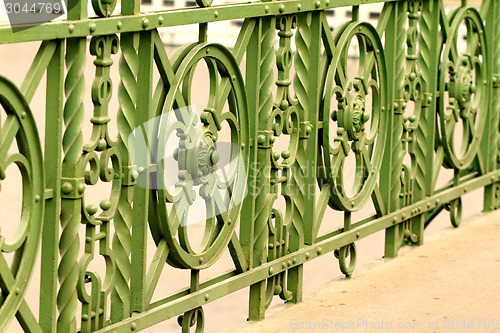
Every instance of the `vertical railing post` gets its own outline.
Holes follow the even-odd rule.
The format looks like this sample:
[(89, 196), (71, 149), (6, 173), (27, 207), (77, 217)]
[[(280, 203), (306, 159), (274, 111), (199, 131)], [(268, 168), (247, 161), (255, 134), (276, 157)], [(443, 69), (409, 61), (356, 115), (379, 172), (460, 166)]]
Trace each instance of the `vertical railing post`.
[[(66, 41), (66, 54), (65, 58), (67, 69), (65, 84), (66, 101), (64, 109), (64, 115), (65, 129), (62, 142), (64, 154), (62, 166), (61, 197), (61, 212), (60, 221), (62, 230), (59, 243), (60, 259), (58, 273), (60, 287), (57, 297), (57, 303), (59, 311), (57, 326), (57, 332), (71, 333), (76, 331), (77, 290), (77, 285), (79, 274), (78, 260), (79, 248), (79, 233), (81, 218), (82, 197), (84, 188), (83, 169), (81, 159), (83, 144), (83, 136), (81, 131), (84, 117), (84, 110), (83, 101), (85, 93), (85, 83), (84, 74), (86, 54), (86, 38), (71, 38)], [(68, 4), (69, 11), (67, 15), (69, 20), (78, 20), (87, 16), (87, 1), (79, 0), (70, 0)]]
[(43, 332), (54, 332), (57, 315), (56, 299), (57, 293), (57, 278), (60, 202), (61, 195), (60, 191), (61, 181), (61, 157), (64, 90), (64, 55), (65, 45), (63, 41), (57, 41), (58, 46), (47, 69), (46, 109), (44, 162), (45, 174), (45, 187), (51, 191), (51, 197), (46, 198), (43, 228), (42, 235), (40, 293), (40, 304), (39, 321)]
[[(118, 98), (120, 106), (117, 117), (117, 121), (119, 136), (119, 148), (123, 165), (122, 169), (123, 179), (120, 197), (117, 209), (117, 213), (113, 219), (115, 231), (112, 244), (116, 262), (115, 284), (111, 296), (111, 322), (117, 322), (130, 315), (130, 290), (129, 286), (131, 270), (130, 257), (132, 242), (130, 231), (132, 223), (132, 204), (134, 189), (134, 181), (130, 155), (129, 138), (136, 124), (136, 106), (138, 95), (137, 76), (139, 65), (139, 59), (137, 51), (139, 33), (123, 33), (120, 37), (121, 56), (119, 66), (119, 70), (121, 82), (118, 88)], [(133, 15), (140, 11), (140, 3), (136, 0), (122, 1), (121, 8), (122, 15)]]
[[(146, 257), (149, 198), (150, 191), (149, 186), (149, 172), (148, 167), (150, 163), (150, 156), (146, 151), (135, 150), (135, 163), (140, 166), (138, 169), (139, 177), (143, 177), (140, 182), (140, 187), (136, 184), (134, 188), (134, 199), (132, 233), (132, 243), (131, 264), (133, 268), (131, 272), (131, 312), (141, 312), (145, 310), (145, 299), (144, 295), (147, 289), (145, 285), (146, 275)], [(145, 123), (151, 118), (152, 84), (152, 74), (154, 50), (153, 31), (145, 31), (140, 33), (139, 48), (139, 63), (137, 80), (138, 88), (138, 96), (142, 96), (137, 101), (136, 125), (140, 125)]]
[[(496, 97), (500, 92), (500, 4), (498, 0), (492, 0), (488, 1), (483, 1), (481, 8), (481, 13), (485, 21), (485, 30), (488, 49), (488, 56), (487, 63), (490, 70), (488, 74), (489, 78), (490, 86), (488, 86), (490, 99), (488, 105), (488, 120), (486, 123), (485, 132), (481, 142), (481, 151), (483, 159), (485, 162), (485, 172), (490, 172), (494, 170), (498, 167), (497, 161), (499, 152), (498, 147), (500, 104), (500, 100)], [(499, 194), (497, 189), (498, 183), (494, 183), (485, 187), (484, 192), (484, 203), (483, 207), (484, 211), (491, 211), (499, 207), (498, 196)]]
[[(388, 130), (381, 173), (381, 179), (385, 180), (385, 185), (380, 187), (385, 201), (387, 205), (388, 212), (393, 212), (400, 208), (400, 194), (402, 190), (401, 181), (402, 167), (404, 154), (403, 139), (403, 120), (404, 104), (403, 88), (405, 76), (405, 52), (407, 12), (407, 1), (401, 1), (385, 5), (392, 6), (391, 15), (385, 31), (385, 53), (387, 65), (387, 81), (388, 99), (391, 104), (390, 110), (391, 114)], [(397, 256), (401, 240), (400, 233), (401, 224), (386, 228), (385, 239), (385, 250), (384, 254), (385, 258), (392, 258)]]
[[(423, 1), (420, 20), (420, 37), (418, 43), (419, 47), (418, 64), (424, 86), (421, 105), (420, 118), (415, 133), (415, 147), (416, 171), (415, 182), (413, 188), (413, 202), (417, 202), (427, 196), (431, 196), (433, 192), (432, 184), (433, 180), (433, 175), (434, 151), (436, 131), (436, 119), (438, 74), (441, 45), (441, 40), (439, 28), (441, 15), (439, 0), (432, 0), (428, 1)], [(423, 244), (424, 215), (422, 214), (413, 218), (411, 222), (411, 232), (417, 236), (416, 246)]]
[[(268, 225), (273, 201), (270, 191), (271, 147), (266, 144), (265, 140), (258, 140), (259, 135), (266, 138), (270, 135), (260, 134), (268, 130), (270, 126), (273, 103), (273, 96), (272, 91), (274, 80), (273, 76), (275, 31), (274, 27), (275, 17), (258, 19), (255, 29), (248, 47), (247, 66), (247, 73), (253, 72), (253, 75), (248, 75), (246, 79), (249, 93), (256, 97), (248, 99), (253, 101), (249, 106), (249, 114), (254, 118), (250, 123), (254, 125), (250, 134), (253, 139), (250, 155), (250, 168), (249, 179), (250, 183), (249, 198), (253, 202), (252, 221), (252, 230), (245, 230), (245, 233), (251, 232), (251, 240), (247, 246), (251, 247), (250, 267), (258, 267), (267, 261), (267, 251), (269, 232)], [(266, 302), (266, 279), (250, 286), (249, 305), (249, 320), (261, 320), (265, 318)]]
[[(297, 109), (301, 122), (299, 131), (310, 134), (300, 136), (296, 157), (296, 160), (291, 169), (291, 179), (289, 185), (293, 194), (292, 201), (293, 207), (292, 214), (292, 224), (290, 228), (290, 241), (289, 246), (290, 252), (298, 251), (305, 243), (309, 245), (313, 244), (315, 240), (314, 223), (316, 219), (315, 207), (316, 203), (316, 186), (318, 134), (317, 126), (319, 119), (322, 76), (321, 58), (322, 12), (316, 11), (298, 15), (298, 19), (295, 42), (296, 46), (296, 53), (294, 61), (296, 72), (294, 79), (294, 88), (298, 102)], [(303, 264), (289, 270), (288, 277), (288, 288), (292, 293), (291, 303), (297, 303), (302, 301), (303, 278)]]

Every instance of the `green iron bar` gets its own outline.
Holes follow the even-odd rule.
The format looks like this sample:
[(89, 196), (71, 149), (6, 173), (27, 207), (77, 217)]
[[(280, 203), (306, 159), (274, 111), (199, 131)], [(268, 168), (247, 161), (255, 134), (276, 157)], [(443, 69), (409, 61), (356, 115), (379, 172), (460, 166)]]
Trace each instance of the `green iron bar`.
[(79, 20), (55, 21), (36, 26), (17, 32), (13, 32), (10, 26), (0, 26), (0, 44), (42, 40), (63, 39), (75, 37), (106, 35), (118, 33), (135, 32), (165, 27), (214, 22), (246, 18), (272, 16), (319, 10), (372, 3), (381, 3), (381, 0), (362, 0), (354, 1), (350, 0), (334, 1), (325, 0), (307, 1), (300, 0), (288, 1), (265, 2), (215, 6), (204, 8), (186, 8), (159, 12), (143, 13), (127, 16), (114, 16), (106, 18), (87, 18)]
[[(123, 2), (121, 16), (112, 16), (116, 1), (92, 0), (97, 18), (87, 18), (87, 1), (70, 1), (68, 20), (51, 22), (14, 32), (8, 27), (0, 27), (0, 44), (41, 41), (41, 46), (20, 89), (0, 75), (0, 181), (7, 177), (6, 168), (14, 163), (21, 173), (23, 192), (23, 215), (16, 238), (5, 239), (0, 228), (0, 332), (6, 331), (14, 317), (26, 332), (136, 332), (176, 316), (182, 331), (204, 332), (204, 305), (249, 286), (249, 320), (262, 320), (275, 295), (292, 304), (302, 301), (304, 263), (333, 252), (345, 277), (352, 276), (357, 257), (355, 242), (379, 231), (386, 230), (385, 257), (396, 257), (402, 245), (422, 245), (424, 227), (446, 208), (453, 226), (460, 226), (463, 195), (484, 188), (484, 211), (500, 209), (499, 107), (497, 97), (500, 87), (500, 5), (497, 0), (483, 1), (478, 11), (464, 1), (448, 14), (441, 0), (375, 1), (333, 0), (256, 2), (211, 6), (211, 0), (196, 0), (200, 7), (141, 13), (138, 0)], [(198, 40), (179, 49), (174, 56), (168, 56), (157, 28), (199, 24)], [(189, 270), (188, 288), (152, 302), (166, 268)], [(212, 22), (244, 19), (231, 51), (221, 44), (207, 42)], [(42, 247), (41, 268), (40, 314), (37, 322), (25, 297), (39, 243)], [(190, 244), (189, 217), (196, 197), (204, 199), (205, 229), (199, 251)], [(45, 136), (42, 142), (30, 107), (45, 74), (47, 78), (45, 101)], [(199, 119), (190, 111), (200, 87), (194, 74), (200, 62), (207, 66), (209, 98), (199, 111)], [(207, 281), (201, 281), (202, 271), (217, 263), (227, 249), (235, 269)], [(173, 189), (165, 185), (171, 168), (161, 157), (167, 157), (170, 136), (179, 138), (172, 157), (179, 171)], [(231, 143), (231, 162), (223, 177), (214, 172), (219, 162), (222, 136)], [(331, 29), (326, 10), (349, 6), (352, 18)], [(364, 4), (383, 4), (376, 27), (360, 19)], [(88, 190), (96, 187), (107, 183), (111, 189), (98, 205), (90, 203)], [(330, 222), (333, 210), (343, 218), (343, 226), (324, 233), (320, 228)], [(352, 78), (350, 45), (356, 39), (358, 71)], [(376, 212), (360, 220), (355, 213), (371, 201)], [(453, 178), (444, 185), (436, 186), (442, 168), (452, 170)], [(352, 186), (345, 180), (350, 157), (356, 168)], [(458, 51), (459, 26), (465, 21), (464, 50)], [(105, 261), (105, 272), (94, 271), (91, 264), (99, 257)], [(109, 110), (112, 97), (120, 102), (116, 119)], [(119, 137), (112, 139), (107, 126), (116, 120)], [(88, 52), (92, 57), (93, 78), (86, 78)], [(86, 122), (85, 99), (92, 100), (91, 117)], [(147, 246), (156, 246), (153, 258), (147, 258)], [(91, 126), (91, 138), (85, 139), (81, 130)], [(120, 80), (114, 80), (111, 69), (118, 68)], [(93, 84), (87, 97), (85, 81)], [(118, 85), (117, 96), (113, 96), (113, 85)], [(459, 141), (456, 128), (462, 129)]]

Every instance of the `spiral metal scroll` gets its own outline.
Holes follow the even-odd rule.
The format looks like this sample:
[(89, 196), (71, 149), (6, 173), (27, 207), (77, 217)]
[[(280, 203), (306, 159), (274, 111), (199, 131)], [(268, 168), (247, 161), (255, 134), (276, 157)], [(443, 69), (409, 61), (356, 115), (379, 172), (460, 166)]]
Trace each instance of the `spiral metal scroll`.
[[(226, 48), (219, 44), (202, 43), (189, 46), (180, 54), (174, 64), (175, 77), (165, 97), (157, 108), (162, 114), (175, 116), (176, 122), (165, 127), (163, 119), (159, 120), (156, 171), (156, 179), (152, 181), (158, 186), (153, 196), (152, 209), (155, 218), (150, 219), (151, 231), (156, 242), (163, 238), (168, 242), (170, 250), (167, 261), (172, 266), (180, 268), (202, 269), (210, 266), (219, 258), (228, 244), (233, 233), (240, 210), (240, 204), (245, 194), (247, 155), (244, 148), (247, 143), (247, 105), (242, 76), (232, 55)], [(200, 61), (205, 61), (209, 72), (210, 88), (208, 104), (201, 113), (199, 125), (196, 115), (190, 111), (192, 83), (194, 71)], [(195, 250), (191, 246), (187, 230), (188, 219), (195, 209), (193, 202), (199, 195), (204, 201), (206, 214), (204, 235), (199, 249)], [(178, 179), (173, 190), (167, 186), (167, 168), (162, 158), (167, 158), (167, 142), (175, 133), (179, 138), (179, 143), (173, 157), (177, 161)], [(230, 132), (230, 142), (225, 146), (230, 148), (229, 170), (222, 175), (218, 172), (221, 144), (219, 134), (225, 122), (229, 126)], [(229, 108), (227, 112), (222, 109), (227, 102)]]
[[(445, 46), (442, 53), (442, 65), (439, 78), (439, 119), (441, 140), (445, 153), (445, 167), (457, 169), (464, 169), (471, 164), (478, 151), (478, 147), (481, 135), (485, 125), (487, 113), (488, 93), (486, 41), (482, 20), (477, 10), (470, 8), (460, 8), (452, 14), (449, 32)], [(459, 37), (459, 26), (464, 21), (467, 30), (466, 41), (466, 51), (460, 55), (457, 48), (457, 41)], [(463, 133), (460, 147), (456, 147), (454, 139), (455, 133), (455, 128), (460, 121), (462, 123)]]
[[(339, 261), (340, 270), (347, 278), (351, 277), (356, 265), (357, 259), (357, 255), (355, 243), (351, 243), (338, 249), (334, 251), (334, 255)], [(348, 257), (349, 261), (347, 262)]]
[[(362, 22), (352, 22), (337, 28), (333, 33), (336, 46), (327, 75), (323, 105), (323, 132), (322, 139), (323, 161), (325, 169), (323, 176), (331, 189), (330, 204), (331, 208), (347, 211), (354, 211), (359, 209), (366, 203), (374, 189), (378, 173), (380, 169), (387, 130), (388, 119), (386, 89), (387, 76), (382, 46), (380, 39), (375, 29), (369, 24)], [(349, 46), (353, 38), (357, 38), (360, 53), (358, 75), (352, 82), (347, 75), (347, 66), (346, 62)], [(343, 176), (346, 157), (351, 152), (355, 155), (356, 163), (356, 172), (352, 195), (347, 195)], [(330, 131), (331, 121), (336, 122), (338, 129), (335, 137), (331, 137)], [(365, 100), (370, 92), (372, 97), (372, 105), (371, 110), (365, 109)], [(332, 111), (332, 105), (334, 97), (337, 102), (337, 109)]]
[[(16, 234), (12, 239), (5, 239), (0, 230), (0, 331), (5, 331), (16, 313), (24, 297), (32, 272), (38, 246), (41, 236), (41, 226), (44, 203), (43, 199), (44, 183), (42, 151), (35, 122), (29, 107), (19, 90), (8, 80), (0, 75), (0, 104), (7, 115), (0, 130), (0, 180), (4, 180), (6, 176), (6, 169), (13, 163), (18, 169), (22, 178), (22, 211)], [(14, 253), (13, 259), (10, 267), (3, 253)], [(16, 144), (18, 152), (9, 154), (9, 149)]]

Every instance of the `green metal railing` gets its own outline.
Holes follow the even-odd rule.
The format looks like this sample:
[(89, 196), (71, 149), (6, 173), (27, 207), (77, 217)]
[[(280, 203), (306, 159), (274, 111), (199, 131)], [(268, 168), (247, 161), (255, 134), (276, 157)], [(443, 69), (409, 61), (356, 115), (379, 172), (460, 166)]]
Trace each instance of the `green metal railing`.
[[(28, 332), (136, 332), (178, 315), (183, 332), (204, 330), (204, 304), (249, 286), (249, 320), (262, 320), (275, 294), (287, 302), (301, 302), (304, 263), (333, 251), (345, 276), (351, 276), (356, 262), (356, 241), (385, 229), (385, 257), (395, 257), (403, 244), (422, 245), (424, 228), (444, 208), (449, 210), (452, 225), (460, 225), (463, 194), (483, 187), (485, 212), (500, 207), (499, 126), (500, 48), (500, 1), (484, 0), (478, 10), (463, 1), (447, 14), (440, 0), (379, 1), (292, 0), (215, 5), (208, 0), (196, 0), (199, 7), (141, 13), (139, 0), (123, 0), (120, 15), (113, 13), (117, 0), (91, 0), (96, 17), (88, 18), (86, 0), (69, 0), (67, 18), (19, 30), (0, 26), (0, 44), (42, 41), (22, 86), (18, 87), (0, 75), (1, 128), (0, 133), (0, 179), (6, 179), (5, 168), (14, 163), (22, 177), (22, 214), (13, 239), (0, 237), (0, 331), (5, 332), (14, 319)], [(179, 144), (174, 154), (179, 170), (173, 189), (163, 186), (169, 171), (158, 156), (165, 156), (166, 140), (149, 146), (152, 156), (137, 147), (138, 128), (148, 135), (179, 137)], [(173, 57), (167, 55), (158, 29), (190, 24), (200, 25), (198, 40), (180, 49)], [(152, 302), (164, 267), (190, 270), (189, 288)], [(207, 41), (212, 22), (245, 19), (231, 48)], [(200, 197), (207, 213), (201, 249), (192, 249), (187, 220), (195, 199)], [(24, 297), (41, 247), (40, 310), (37, 320)], [(46, 75), (45, 140), (40, 140), (30, 103)], [(211, 176), (218, 164), (218, 141), (231, 142), (231, 158), (238, 155), (244, 166), (231, 168), (225, 177)], [(194, 103), (192, 95), (205, 88), (209, 90), (207, 105), (198, 105), (202, 140), (192, 139), (193, 131), (184, 110)], [(233, 260), (234, 270), (201, 282), (199, 273), (215, 264), (226, 250)], [(331, 30), (323, 10), (352, 5), (352, 18)], [(153, 134), (145, 123), (173, 113), (180, 123), (173, 129)], [(358, 20), (364, 4), (384, 2), (377, 26)], [(328, 210), (335, 210), (344, 225), (324, 233), (320, 227), (333, 222), (323, 218)], [(193, 77), (199, 63), (206, 64), (210, 84), (203, 89)], [(91, 203), (88, 191), (107, 182), (109, 194), (102, 194), (99, 206)], [(439, 174), (446, 168), (454, 173), (448, 185), (437, 186)], [(356, 212), (372, 203), (375, 211), (367, 218), (357, 218)], [(96, 258), (104, 259), (106, 269), (101, 273), (90, 268)], [(86, 59), (92, 58), (95, 76), (85, 79)], [(118, 98), (119, 108), (116, 118), (109, 113), (111, 98)], [(92, 100), (92, 118), (85, 115), (84, 100)], [(352, 43), (358, 46), (359, 59), (349, 58)], [(81, 132), (89, 121), (93, 132), (87, 140)], [(109, 135), (108, 124), (117, 124), (118, 138)], [(146, 255), (148, 242), (155, 242), (154, 258)], [(118, 67), (120, 82), (112, 82), (112, 69)], [(92, 80), (91, 94), (87, 94), (85, 80)], [(354, 175), (348, 180), (349, 166), (354, 165)], [(118, 86), (117, 94), (111, 94), (113, 84)], [(461, 48), (462, 32), (467, 37)]]

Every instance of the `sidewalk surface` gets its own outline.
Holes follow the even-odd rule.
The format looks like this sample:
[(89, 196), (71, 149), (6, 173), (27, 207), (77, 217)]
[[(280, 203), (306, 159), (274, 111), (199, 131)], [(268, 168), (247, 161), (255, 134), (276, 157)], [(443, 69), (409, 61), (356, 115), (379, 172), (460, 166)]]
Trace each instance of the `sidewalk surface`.
[(270, 332), (483, 332), (500, 332), (500, 210), (466, 222), (456, 230), (452, 230), (394, 259), (354, 275), (352, 279), (334, 282), (320, 289), (318, 293), (299, 304), (290, 306), (275, 315), (257, 323), (250, 323), (239, 333)]

